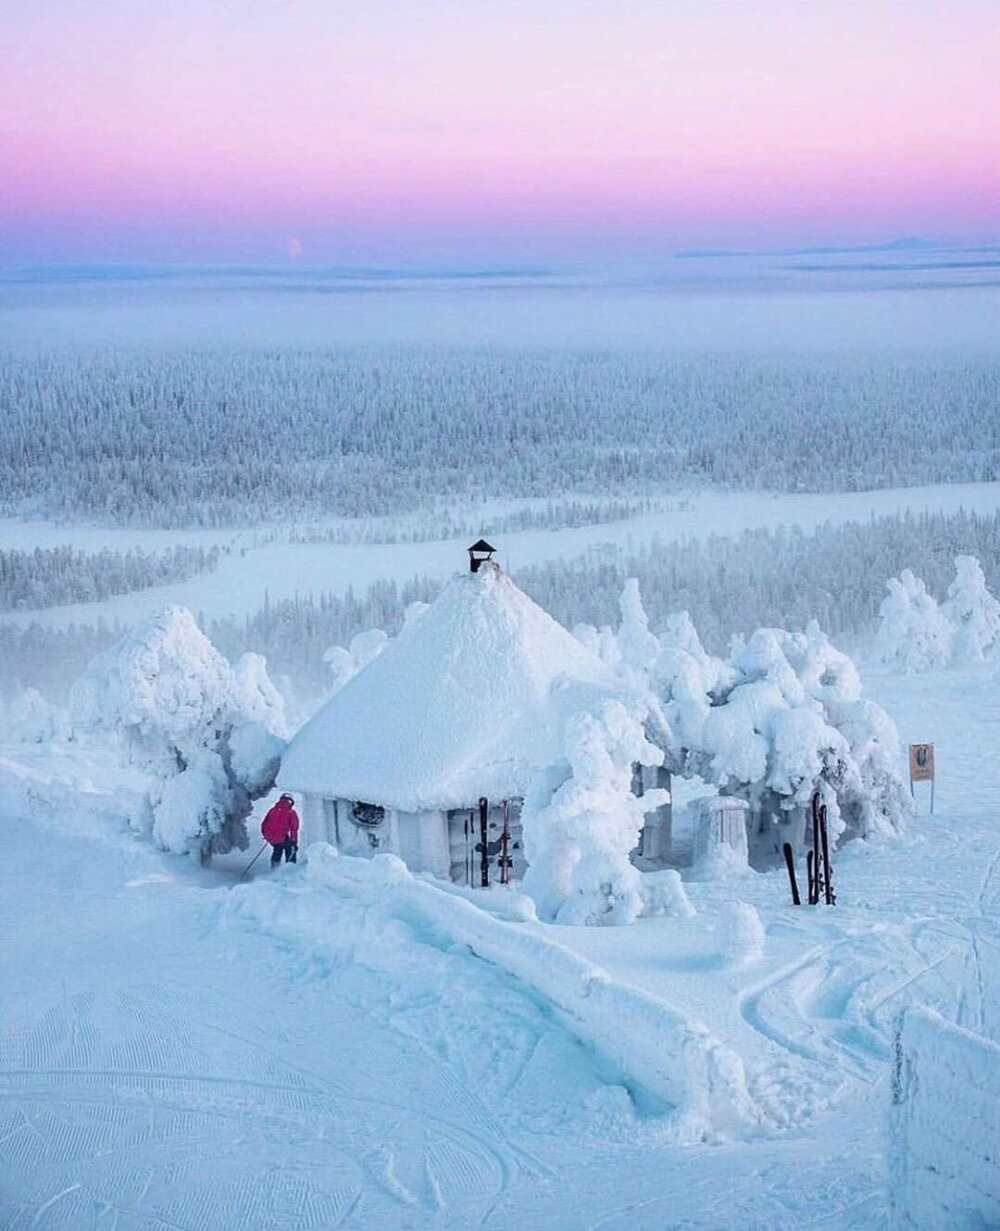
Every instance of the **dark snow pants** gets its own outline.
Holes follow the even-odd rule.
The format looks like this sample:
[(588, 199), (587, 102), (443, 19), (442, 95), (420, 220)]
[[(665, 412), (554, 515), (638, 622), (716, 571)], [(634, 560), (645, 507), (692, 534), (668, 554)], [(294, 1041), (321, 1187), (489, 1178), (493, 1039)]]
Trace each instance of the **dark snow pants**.
[(278, 844), (272, 844), (271, 866), (275, 866), (280, 863), (283, 853), (286, 862), (296, 862), (297, 844), (293, 842), (290, 837), (283, 842)]

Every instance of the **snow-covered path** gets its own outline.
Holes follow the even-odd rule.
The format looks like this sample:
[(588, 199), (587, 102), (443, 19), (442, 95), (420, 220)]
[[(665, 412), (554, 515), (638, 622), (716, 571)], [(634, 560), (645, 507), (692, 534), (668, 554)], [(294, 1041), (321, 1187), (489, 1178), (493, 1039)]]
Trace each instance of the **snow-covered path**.
[[(346, 904), (290, 867), (238, 890), (226, 868), (206, 873), (66, 809), (25, 823), (4, 815), (2, 1012), (0, 1016), (0, 1226), (128, 1231), (408, 1227), (644, 1231), (672, 1228), (878, 1228), (885, 1225), (883, 1158), (890, 1026), (905, 1003), (933, 1003), (950, 1019), (1000, 1038), (1000, 706), (988, 672), (948, 672), (912, 679), (878, 676), (871, 691), (891, 709), (904, 739), (934, 739), (940, 777), (934, 818), (921, 818), (904, 840), (845, 851), (836, 860), (837, 908), (791, 908), (783, 875), (752, 877), (740, 894), (756, 905), (769, 930), (764, 960), (742, 971), (720, 967), (711, 936), (714, 913), (726, 895), (718, 884), (690, 887), (699, 912), (692, 920), (653, 919), (627, 929), (548, 929), (623, 982), (680, 1004), (742, 1054), (753, 1092), (773, 1123), (744, 1140), (679, 1147), (662, 1115), (633, 1107), (614, 1068), (587, 1049), (537, 991), (455, 945), (428, 938), (363, 899)], [(323, 932), (338, 916), (356, 929), (350, 937)], [(358, 946), (378, 948), (374, 964)]]

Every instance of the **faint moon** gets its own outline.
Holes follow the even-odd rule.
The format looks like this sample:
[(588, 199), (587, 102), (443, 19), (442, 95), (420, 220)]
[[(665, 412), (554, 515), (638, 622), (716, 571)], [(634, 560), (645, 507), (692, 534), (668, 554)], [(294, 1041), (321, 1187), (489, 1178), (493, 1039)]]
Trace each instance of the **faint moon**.
[(302, 242), (297, 237), (289, 237), (286, 242), (287, 251), (289, 256), (294, 259), (302, 256), (304, 249)]

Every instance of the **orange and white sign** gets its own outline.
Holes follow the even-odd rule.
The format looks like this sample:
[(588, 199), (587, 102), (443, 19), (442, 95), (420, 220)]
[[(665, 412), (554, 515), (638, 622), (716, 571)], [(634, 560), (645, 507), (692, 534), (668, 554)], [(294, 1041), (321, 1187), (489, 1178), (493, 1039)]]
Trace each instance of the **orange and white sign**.
[(935, 776), (934, 759), (934, 744), (911, 744), (909, 750), (909, 769), (911, 782), (928, 781), (933, 781)]

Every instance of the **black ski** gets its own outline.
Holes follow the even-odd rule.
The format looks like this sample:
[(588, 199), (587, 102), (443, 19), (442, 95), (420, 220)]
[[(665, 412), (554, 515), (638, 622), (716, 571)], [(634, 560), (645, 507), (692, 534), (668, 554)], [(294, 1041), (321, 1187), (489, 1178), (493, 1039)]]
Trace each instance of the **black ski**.
[(823, 868), (822, 878), (825, 903), (829, 905), (835, 904), (836, 899), (832, 884), (832, 879), (829, 852), (827, 826), (826, 822), (827, 816), (827, 810), (824, 804), (820, 810), (820, 831)]
[(510, 812), (510, 800), (503, 800), (503, 824), (501, 841), (500, 876), (501, 884), (505, 885), (510, 883), (513, 861), (509, 854), (510, 832), (509, 816)]
[(820, 825), (818, 795), (812, 797), (811, 808), (812, 831), (811, 836), (811, 848), (807, 856), (808, 880), (808, 901), (811, 906), (819, 903), (820, 884)]
[(489, 873), (490, 844), (488, 837), (488, 818), (489, 806), (487, 797), (480, 797), (479, 802), (480, 845), (476, 847), (481, 856), (480, 869), (481, 886), (486, 888), (490, 886)]
[(786, 842), (783, 846), (783, 851), (790, 883), (793, 904), (797, 906), (801, 905), (801, 901), (796, 876), (793, 850), (790, 844)]

